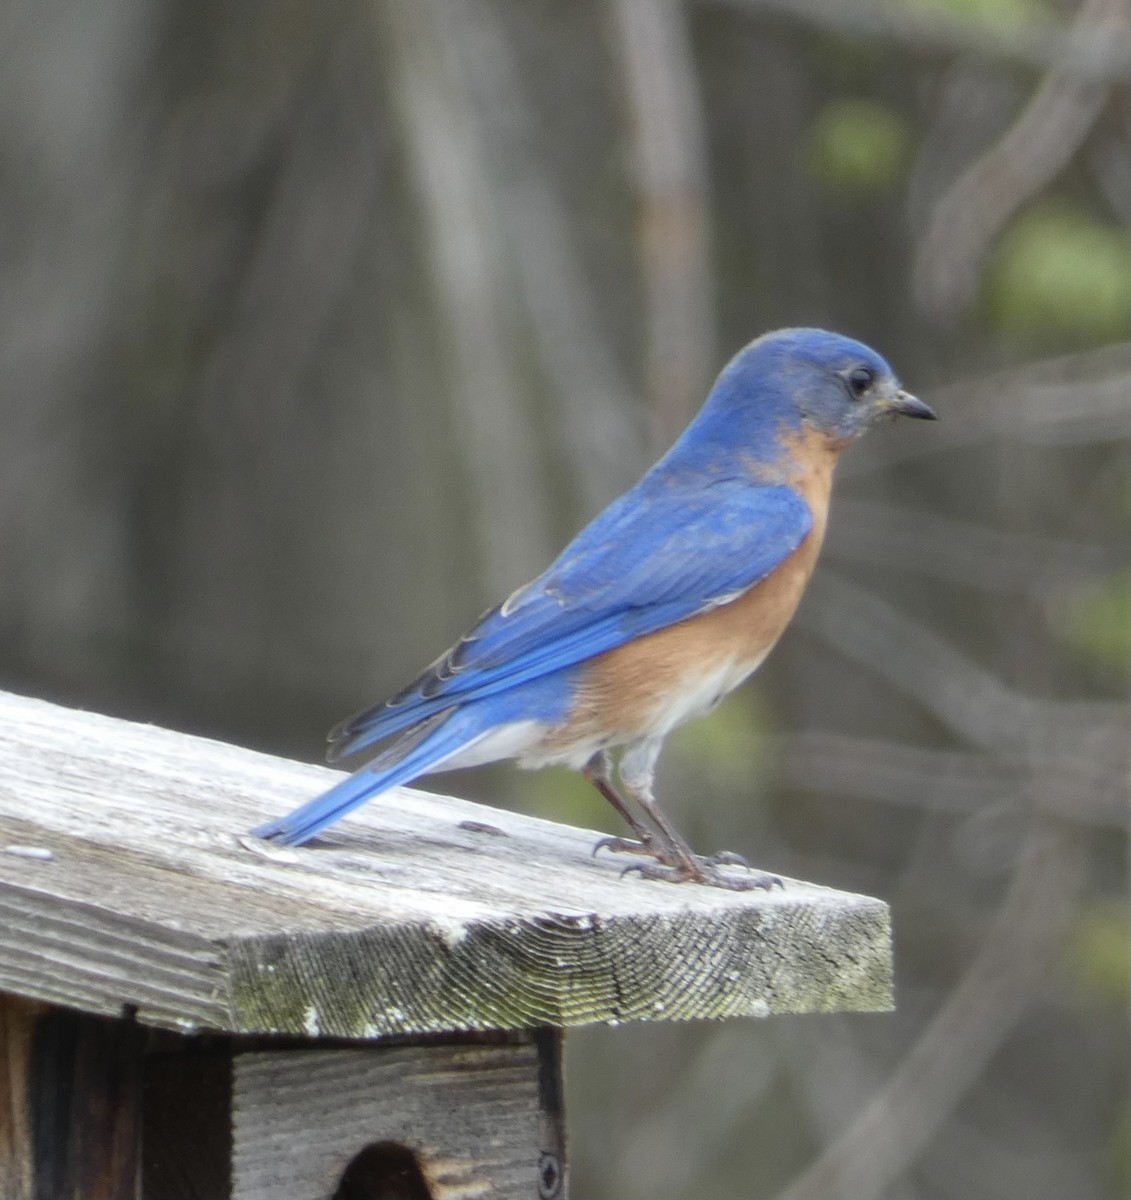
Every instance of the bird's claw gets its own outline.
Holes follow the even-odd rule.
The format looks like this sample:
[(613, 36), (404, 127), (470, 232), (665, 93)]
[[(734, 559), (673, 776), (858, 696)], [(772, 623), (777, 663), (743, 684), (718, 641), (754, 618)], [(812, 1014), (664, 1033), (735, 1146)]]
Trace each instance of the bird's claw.
[[(656, 857), (662, 861), (666, 861), (656, 843), (630, 839), (618, 836), (606, 836), (601, 838), (594, 844), (592, 852), (595, 857), (599, 851), (606, 850), (615, 853), (626, 853)], [(749, 870), (749, 861), (743, 856), (735, 852), (723, 851), (712, 855), (703, 857), (701, 861), (708, 866), (738, 866)]]
[(654, 845), (643, 842), (616, 836), (606, 836), (598, 840), (593, 847), (592, 853), (595, 857), (600, 850), (608, 850), (615, 853), (625, 853), (652, 856), (656, 856), (658, 850)]
[(739, 866), (747, 870), (751, 869), (750, 864), (744, 856), (735, 852), (721, 851), (701, 859), (704, 864), (711, 867), (728, 865)]
[(673, 882), (693, 882), (735, 891), (766, 890), (785, 886), (779, 877), (762, 873), (749, 873), (743, 877), (721, 871), (720, 867), (735, 866), (751, 872), (748, 861), (741, 855), (734, 852), (724, 851), (708, 856), (685, 859), (672, 851), (667, 851), (657, 843), (629, 839), (617, 836), (607, 836), (598, 840), (593, 847), (594, 856), (601, 850), (642, 856), (653, 861), (631, 863), (620, 872), (622, 877), (630, 873), (639, 873), (643, 878)]
[(671, 882), (695, 882), (707, 886), (736, 891), (763, 890), (769, 891), (775, 887), (784, 888), (784, 884), (779, 877), (763, 873), (753, 873), (742, 876), (729, 874), (719, 869), (719, 865), (710, 858), (697, 858), (693, 864), (669, 864), (661, 861), (634, 863), (624, 868), (621, 873), (622, 877), (630, 873), (639, 873), (643, 878)]

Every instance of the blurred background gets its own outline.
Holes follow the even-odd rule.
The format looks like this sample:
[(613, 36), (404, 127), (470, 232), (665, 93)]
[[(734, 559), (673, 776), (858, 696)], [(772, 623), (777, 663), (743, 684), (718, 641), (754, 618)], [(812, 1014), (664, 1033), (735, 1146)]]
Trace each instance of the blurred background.
[[(873, 343), (943, 420), (884, 429), (845, 456), (823, 565), (795, 625), (755, 682), (669, 742), (657, 793), (697, 846), (744, 851), (758, 867), (886, 898), (895, 913), (898, 1012), (572, 1032), (568, 1044), (575, 1197), (589, 1199), (1089, 1200), (1128, 1194), (1131, 1124), (1128, 1102), (1128, 662), (1131, 637), (1131, 36), (1126, 0), (433, 0), (103, 0), (99, 3), (0, 1), (0, 686), (314, 760), (331, 722), (403, 685), (486, 606), (541, 569), (577, 528), (638, 475), (692, 415), (724, 359), (762, 330), (789, 324), (827, 325)], [(616, 829), (599, 798), (569, 774), (496, 770), (439, 780), (441, 788), (593, 827)]]

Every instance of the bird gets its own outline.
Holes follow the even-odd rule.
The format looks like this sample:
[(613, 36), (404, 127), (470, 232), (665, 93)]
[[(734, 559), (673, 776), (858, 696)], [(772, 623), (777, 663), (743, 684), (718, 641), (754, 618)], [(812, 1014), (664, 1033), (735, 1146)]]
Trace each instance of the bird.
[(898, 415), (935, 421), (935, 411), (903, 388), (886, 359), (856, 339), (814, 328), (789, 328), (766, 333), (742, 348), (721, 371), (701, 409), (665, 455), (629, 490), (597, 515), (538, 577), (510, 593), (403, 690), (335, 726), (328, 735), (330, 763), (362, 763), (354, 773), (288, 815), (261, 825), (253, 833), (280, 845), (301, 845), (363, 803), (433, 772), (514, 758), (525, 769), (560, 765), (578, 770), (618, 811), (634, 837), (606, 836), (593, 849), (635, 856), (627, 871), (655, 880), (697, 883), (737, 890), (781, 884), (776, 877), (750, 872), (737, 854), (697, 855), (657, 804), (652, 788), (663, 739), (679, 724), (706, 713), (761, 665), (787, 626), (811, 577), (826, 530), (834, 469), (842, 450), (874, 427)]

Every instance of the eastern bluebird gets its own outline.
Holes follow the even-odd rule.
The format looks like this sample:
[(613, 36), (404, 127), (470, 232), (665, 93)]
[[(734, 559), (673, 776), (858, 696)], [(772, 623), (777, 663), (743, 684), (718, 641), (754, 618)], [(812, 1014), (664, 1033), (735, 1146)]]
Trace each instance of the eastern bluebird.
[[(702, 409), (667, 454), (631, 489), (597, 516), (539, 577), (512, 593), (410, 684), (390, 699), (339, 724), (329, 734), (331, 762), (373, 755), (356, 773), (293, 812), (258, 828), (255, 834), (288, 845), (301, 844), (365, 801), (429, 773), (514, 757), (523, 768), (563, 765), (580, 770), (615, 807), (639, 839), (605, 838), (597, 846), (640, 855), (639, 872), (652, 879), (691, 880), (737, 889), (771, 886), (772, 878), (719, 871), (720, 865), (742, 861), (737, 855), (695, 856), (652, 797), (654, 771), (663, 739), (676, 725), (706, 712), (761, 665), (791, 619), (811, 574), (825, 533), (833, 471), (842, 448), (894, 414), (934, 420), (933, 410), (901, 388), (886, 360), (858, 341), (815, 329), (788, 329), (767, 334), (742, 349), (722, 371)], [(610, 750), (620, 751), (615, 785)]]

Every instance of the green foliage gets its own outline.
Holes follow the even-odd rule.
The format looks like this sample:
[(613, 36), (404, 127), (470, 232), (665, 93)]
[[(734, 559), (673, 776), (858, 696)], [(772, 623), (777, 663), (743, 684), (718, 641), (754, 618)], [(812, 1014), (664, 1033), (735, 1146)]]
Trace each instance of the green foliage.
[(940, 12), (984, 26), (1013, 28), (1047, 22), (1049, 18), (1049, 6), (1046, 0), (904, 0), (907, 7), (928, 12)]
[(754, 688), (748, 687), (729, 697), (711, 714), (680, 727), (671, 737), (672, 752), (678, 756), (684, 768), (708, 785), (722, 792), (740, 795), (750, 794), (751, 775), (768, 761), (764, 748), (764, 733), (772, 727), (772, 718), (766, 701)]
[(1125, 1010), (1131, 1000), (1131, 982), (1128, 975), (1128, 962), (1131, 957), (1131, 916), (1123, 904), (1098, 902), (1083, 909), (1066, 945), (1066, 964), (1074, 990), (1089, 1004), (1098, 1004), (1116, 1011)]
[(532, 772), (513, 772), (522, 811), (530, 815), (566, 824), (619, 834), (627, 832), (610, 806), (593, 787), (586, 782), (579, 773), (565, 770), (541, 770)]
[(869, 195), (888, 188), (898, 181), (907, 158), (910, 136), (906, 122), (892, 110), (875, 101), (849, 98), (833, 100), (819, 112), (810, 130), (810, 163), (816, 177), (830, 189), (842, 190), (855, 195)]
[(1124, 338), (1131, 323), (1131, 273), (1128, 268), (1130, 249), (1127, 233), (1072, 207), (1057, 202), (1038, 206), (1014, 223), (1001, 240), (989, 268), (987, 291), (991, 318), (1002, 331), (1033, 337), (1057, 334), (1084, 341)]
[(1082, 585), (1060, 598), (1053, 608), (1053, 621), (1060, 634), (1081, 659), (1090, 666), (1102, 670), (1126, 673), (1131, 657), (1131, 573), (1121, 572), (1107, 579)]

